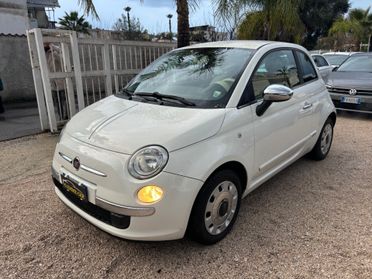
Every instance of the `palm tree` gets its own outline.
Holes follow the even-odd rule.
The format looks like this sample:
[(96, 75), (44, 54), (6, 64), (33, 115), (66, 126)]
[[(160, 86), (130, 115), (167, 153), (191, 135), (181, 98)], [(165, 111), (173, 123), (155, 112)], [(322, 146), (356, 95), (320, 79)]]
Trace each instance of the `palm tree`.
[(355, 20), (360, 26), (362, 30), (362, 41), (368, 41), (368, 45), (369, 47), (368, 51), (372, 51), (372, 15), (371, 10), (370, 12), (371, 7), (366, 8), (368, 9), (354, 9), (350, 10), (349, 15), (350, 20)]
[[(178, 31), (177, 46), (179, 47), (188, 46), (190, 43), (189, 17), (189, 7), (196, 8), (199, 0), (173, 0), (176, 2), (178, 18)], [(78, 4), (82, 6), (86, 15), (92, 14), (95, 18), (99, 19), (99, 18), (94, 5), (93, 0), (78, 0)], [(139, 0), (142, 2), (145, 0)]]
[(248, 7), (251, 11), (244, 15), (246, 16), (239, 29), (239, 37), (248, 38), (257, 38), (269, 40), (279, 40), (294, 41), (298, 42), (301, 38), (301, 32), (304, 28), (298, 13), (298, 10), (301, 4), (301, 0), (214, 0), (216, 7), (216, 15), (220, 16), (223, 19), (227, 19), (231, 17), (231, 12), (236, 12), (236, 4), (243, 9)]
[(69, 30), (73, 30), (79, 32), (89, 34), (89, 29), (93, 28), (92, 27), (91, 24), (87, 21), (85, 20), (84, 16), (80, 16), (79, 17), (78, 12), (74, 11), (69, 14), (65, 12), (65, 16), (61, 18), (59, 18), (59, 24), (61, 25), (61, 29)]
[(167, 17), (169, 21), (169, 34), (170, 42), (172, 42), (173, 35), (172, 34), (171, 24), (171, 20), (173, 16), (172, 14), (168, 14)]
[(124, 9), (127, 14), (128, 25), (129, 33), (131, 32), (130, 16), (131, 7), (128, 6), (124, 8)]
[(93, 0), (78, 0), (78, 4), (83, 8), (84, 12), (84, 14), (88, 16), (88, 15), (92, 15), (95, 19), (99, 20), (99, 17), (94, 5)]
[(330, 36), (336, 39), (335, 43), (339, 44), (336, 46), (340, 47), (347, 42), (353, 44), (357, 46), (362, 42), (368, 41), (369, 48), (368, 51), (372, 51), (372, 37), (371, 39), (372, 31), (372, 15), (370, 8), (364, 9), (351, 9), (347, 18), (340, 18), (334, 23), (329, 31)]

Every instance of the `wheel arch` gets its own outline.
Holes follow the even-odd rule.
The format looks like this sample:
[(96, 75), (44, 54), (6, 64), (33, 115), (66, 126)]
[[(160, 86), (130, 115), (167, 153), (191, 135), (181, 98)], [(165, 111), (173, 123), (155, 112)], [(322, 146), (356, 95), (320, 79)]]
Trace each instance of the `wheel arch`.
[(246, 170), (246, 169), (242, 163), (237, 161), (231, 160), (232, 161), (228, 161), (221, 164), (211, 172), (205, 181), (203, 185), (199, 190), (193, 203), (190, 213), (186, 231), (186, 234), (191, 235), (193, 234), (190, 230), (190, 224), (192, 215), (195, 209), (196, 203), (198, 199), (198, 197), (201, 193), (203, 188), (204, 188), (207, 181), (215, 174), (223, 170), (230, 170), (236, 173), (241, 181), (242, 191), (241, 193), (243, 198), (245, 191), (247, 187), (248, 179), (248, 174)]
[(327, 119), (331, 119), (333, 124), (333, 128), (335, 126), (337, 117), (335, 112), (332, 112), (328, 117)]
[(246, 169), (242, 163), (238, 161), (234, 160), (230, 160), (232, 161), (228, 161), (221, 164), (212, 171), (210, 173), (205, 180), (204, 184), (203, 185), (199, 190), (196, 196), (197, 197), (202, 189), (205, 183), (216, 173), (223, 170), (231, 170), (235, 172), (238, 176), (240, 179), (242, 189), (242, 193), (243, 195), (247, 187), (248, 179), (248, 174)]

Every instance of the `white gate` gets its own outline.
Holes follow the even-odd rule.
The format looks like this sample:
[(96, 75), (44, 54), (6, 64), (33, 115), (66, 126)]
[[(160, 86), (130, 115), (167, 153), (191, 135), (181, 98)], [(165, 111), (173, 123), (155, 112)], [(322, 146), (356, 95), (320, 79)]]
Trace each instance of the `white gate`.
[(72, 31), (43, 29), (31, 29), (27, 34), (35, 88), (37, 99), (42, 130), (49, 130), (56, 133), (77, 111), (109, 95), (116, 93), (132, 79), (143, 68), (163, 54), (173, 49), (176, 45), (169, 43), (159, 43), (130, 41), (78, 38), (76, 32)]

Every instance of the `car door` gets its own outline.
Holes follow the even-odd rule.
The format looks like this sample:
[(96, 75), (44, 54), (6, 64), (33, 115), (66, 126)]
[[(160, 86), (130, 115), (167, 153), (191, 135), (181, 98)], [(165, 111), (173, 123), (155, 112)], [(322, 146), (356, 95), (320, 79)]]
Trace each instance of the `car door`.
[(319, 111), (321, 111), (320, 93), (324, 91), (324, 83), (320, 77), (318, 76), (313, 63), (310, 57), (304, 52), (299, 50), (295, 50), (295, 54), (297, 59), (299, 70), (300, 79), (302, 80), (302, 84), (296, 87), (295, 91), (298, 99), (300, 103), (300, 107), (298, 117), (298, 123), (300, 124), (298, 127), (298, 132), (304, 135), (304, 139), (311, 139), (316, 133), (319, 126), (320, 119), (320, 115)]
[(333, 68), (333, 67), (329, 65), (329, 64), (323, 56), (319, 55), (314, 55), (313, 58), (316, 65), (320, 73), (320, 74), (324, 80), (327, 80), (328, 76), (332, 70)]
[(251, 78), (249, 85), (252, 89), (257, 102), (252, 105), (254, 112), (258, 105), (262, 103), (263, 97), (263, 93), (266, 87), (272, 84), (281, 84), (289, 87), (294, 90), (294, 94), (290, 100), (283, 102), (273, 103), (262, 116), (254, 115), (255, 145), (255, 168), (254, 175), (255, 183), (252, 185), (258, 184), (272, 173), (284, 166), (299, 155), (303, 147), (306, 140), (306, 136), (301, 128), (303, 124), (303, 108), (306, 103), (306, 96), (302, 92), (301, 87), (302, 81), (300, 77), (301, 72), (298, 68), (294, 54), (293, 49), (279, 49), (270, 52), (264, 56), (258, 64)]

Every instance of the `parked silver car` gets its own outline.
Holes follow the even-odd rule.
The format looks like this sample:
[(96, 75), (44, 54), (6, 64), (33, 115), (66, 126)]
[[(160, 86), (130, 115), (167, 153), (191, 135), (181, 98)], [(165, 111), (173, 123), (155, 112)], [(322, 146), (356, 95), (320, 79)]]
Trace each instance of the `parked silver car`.
[(326, 83), (327, 88), (337, 109), (342, 110), (356, 111), (368, 113), (372, 113), (372, 53), (360, 53), (358, 54), (354, 54), (347, 59), (343, 64), (330, 74)]
[(355, 53), (353, 52), (329, 52), (327, 53), (323, 53), (323, 57), (325, 57), (329, 64), (334, 67), (338, 67), (347, 59), (353, 54)]
[(311, 55), (321, 75), (323, 79), (324, 80), (326, 81), (330, 73), (332, 72), (333, 66), (331, 66), (327, 60), (320, 54), (313, 54)]

